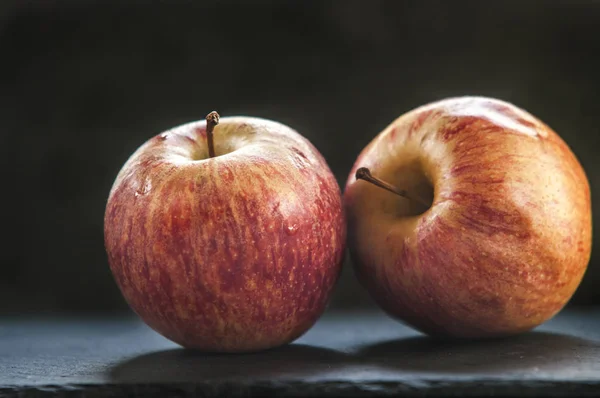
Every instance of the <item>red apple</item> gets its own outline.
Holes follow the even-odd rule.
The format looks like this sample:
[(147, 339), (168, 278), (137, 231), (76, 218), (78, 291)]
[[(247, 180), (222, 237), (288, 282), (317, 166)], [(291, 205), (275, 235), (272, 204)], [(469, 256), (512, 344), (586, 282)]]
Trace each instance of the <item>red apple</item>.
[[(283, 124), (258, 118), (244, 117), (224, 118), (211, 134), (219, 116), (212, 112), (206, 120), (180, 126), (151, 138), (137, 149), (121, 169), (111, 190), (106, 207), (104, 223), (105, 243), (111, 270), (122, 293), (133, 310), (153, 329), (182, 346), (216, 352), (238, 352), (262, 350), (292, 342), (310, 328), (324, 311), (340, 272), (345, 245), (346, 231), (340, 188), (323, 157), (307, 139)], [(209, 148), (214, 148), (215, 156), (209, 156)]]
[(483, 97), (463, 97), (447, 99), (425, 105), (404, 114), (383, 130), (360, 154), (349, 176), (344, 194), (348, 223), (348, 244), (357, 276), (377, 303), (390, 315), (429, 335), (474, 338), (512, 335), (532, 329), (555, 315), (569, 300), (581, 281), (590, 258), (592, 233), (590, 188), (584, 170), (568, 146), (552, 129), (530, 114), (507, 102)]

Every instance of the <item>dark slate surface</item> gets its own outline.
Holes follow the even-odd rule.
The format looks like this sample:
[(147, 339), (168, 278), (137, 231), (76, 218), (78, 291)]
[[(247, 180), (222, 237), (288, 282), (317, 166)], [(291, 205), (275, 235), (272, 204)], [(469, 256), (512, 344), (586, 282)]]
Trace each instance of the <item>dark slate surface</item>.
[(307, 334), (291, 345), (257, 354), (233, 355), (210, 355), (184, 350), (152, 331), (137, 319), (103, 319), (13, 318), (0, 320), (0, 396), (116, 396), (126, 394), (133, 396), (259, 396), (344, 395), (348, 396), (401, 395), (409, 396), (432, 395), (476, 396), (490, 394), (506, 396), (535, 396), (600, 395), (600, 309), (569, 309), (533, 332), (512, 338), (492, 341), (458, 342), (437, 342), (425, 337), (377, 312), (363, 313), (328, 313)]

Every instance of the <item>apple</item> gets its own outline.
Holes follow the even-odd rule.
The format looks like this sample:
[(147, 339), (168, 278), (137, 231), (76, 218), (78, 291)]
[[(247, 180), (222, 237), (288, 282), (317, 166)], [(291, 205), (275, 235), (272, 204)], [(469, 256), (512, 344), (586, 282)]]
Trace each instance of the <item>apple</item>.
[(551, 128), (529, 113), (505, 101), (482, 97), (456, 97), (429, 103), (405, 113), (380, 132), (360, 153), (349, 175), (344, 192), (344, 204), (348, 222), (348, 246), (357, 277), (379, 306), (391, 316), (428, 335), (446, 338), (479, 338), (507, 336), (527, 331), (550, 319), (566, 305), (581, 281), (590, 259), (592, 232), (590, 187), (585, 172), (571, 149)]
[(111, 271), (120, 290), (133, 311), (154, 330), (184, 347), (213, 352), (245, 352), (262, 350), (286, 344), (296, 339), (313, 325), (325, 309), (340, 273), (345, 248), (346, 226), (340, 187), (321, 154), (307, 139), (286, 125), (265, 119), (240, 116), (220, 119), (213, 111), (206, 119), (182, 125), (150, 138), (131, 155), (117, 175), (107, 200), (104, 222), (105, 246)]

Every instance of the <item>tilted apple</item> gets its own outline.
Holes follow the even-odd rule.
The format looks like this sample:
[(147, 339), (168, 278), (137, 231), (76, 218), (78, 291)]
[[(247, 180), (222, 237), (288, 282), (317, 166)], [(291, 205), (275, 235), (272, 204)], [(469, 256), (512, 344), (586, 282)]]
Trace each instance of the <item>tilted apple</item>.
[(427, 104), (404, 114), (383, 130), (360, 154), (348, 178), (344, 198), (348, 221), (348, 243), (357, 276), (376, 302), (390, 315), (429, 335), (474, 338), (511, 335), (532, 329), (555, 315), (568, 302), (582, 279), (590, 258), (592, 233), (590, 188), (584, 170), (566, 143), (549, 127), (527, 112), (507, 102), (484, 97), (458, 97)]
[(139, 147), (122, 167), (110, 192), (105, 212), (105, 244), (111, 269), (120, 290), (131, 307), (150, 327), (180, 345), (215, 352), (237, 352), (261, 350), (291, 342), (309, 329), (324, 311), (340, 271), (345, 246), (346, 228), (340, 189), (326, 162), (316, 148), (300, 134), (283, 124), (259, 118), (233, 117), (220, 119), (214, 111), (203, 121), (189, 123), (155, 136)]

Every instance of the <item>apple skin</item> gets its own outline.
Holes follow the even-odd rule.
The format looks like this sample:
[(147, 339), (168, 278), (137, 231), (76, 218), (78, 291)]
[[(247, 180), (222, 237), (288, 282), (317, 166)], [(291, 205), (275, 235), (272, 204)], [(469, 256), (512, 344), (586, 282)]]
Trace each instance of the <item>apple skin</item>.
[[(482, 97), (456, 97), (437, 101), (409, 111), (391, 123), (363, 149), (351, 171), (343, 194), (348, 223), (348, 245), (357, 277), (379, 306), (391, 316), (428, 335), (444, 338), (479, 338), (507, 336), (528, 331), (549, 319), (562, 309), (576, 290), (586, 270), (591, 254), (592, 229), (590, 187), (584, 170), (568, 146), (552, 129), (530, 114), (508, 102)], [(432, 204), (429, 209), (354, 177), (359, 167), (368, 167), (374, 176), (425, 197), (431, 194)]]
[(154, 330), (184, 347), (213, 352), (243, 352), (264, 350), (291, 342), (308, 330), (324, 311), (341, 270), (345, 247), (346, 227), (340, 188), (322, 155), (307, 139), (283, 124), (263, 119), (239, 116), (223, 118), (213, 133), (217, 157), (209, 158), (206, 140), (206, 120), (180, 126), (151, 138), (135, 151), (120, 170), (110, 192), (105, 211), (104, 226), (105, 246), (111, 271), (124, 297), (132, 309)]

